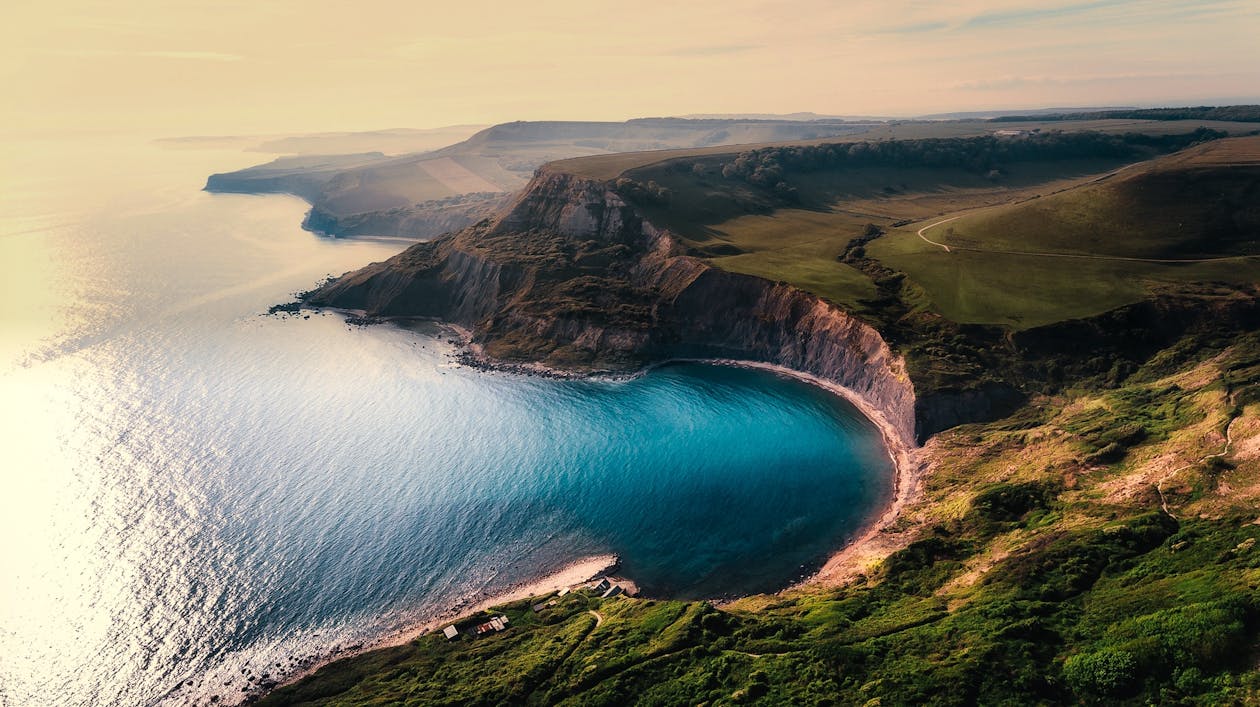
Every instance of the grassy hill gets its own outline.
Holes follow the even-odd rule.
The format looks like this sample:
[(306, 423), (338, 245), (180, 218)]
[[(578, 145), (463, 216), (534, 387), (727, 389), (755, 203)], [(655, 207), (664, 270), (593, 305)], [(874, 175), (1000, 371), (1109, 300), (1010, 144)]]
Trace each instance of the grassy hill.
[(263, 705), (476, 704), (1103, 704), (1248, 704), (1260, 699), (1260, 675), (1255, 670), (1260, 619), (1260, 535), (1255, 509), (1260, 483), (1260, 342), (1252, 333), (1219, 350), (1202, 338), (1187, 339), (1131, 376), (1124, 386), (1041, 399), (1004, 422), (964, 427), (938, 436), (929, 448), (936, 463), (921, 494), (888, 535), (913, 540), (881, 563), (856, 564), (848, 582), (836, 588), (806, 587), (775, 596), (750, 597), (727, 606), (571, 594), (537, 615), (527, 601), (496, 608), (512, 618), (505, 634), (448, 642), (439, 634), (332, 664), (303, 682), (272, 692)]
[[(871, 126), (837, 121), (808, 122), (773, 120), (693, 120), (662, 118), (612, 122), (545, 121), (507, 123), (486, 128), (459, 142), (435, 150), (392, 156), (375, 153), (362, 155), (288, 157), (232, 173), (213, 175), (206, 186), (211, 191), (291, 192), (308, 200), (314, 208), (311, 222), (332, 233), (356, 234), (358, 225), (369, 224), (374, 235), (433, 236), (474, 222), (528, 182), (535, 169), (546, 162), (579, 156), (642, 150), (834, 137), (863, 131)], [(328, 144), (365, 144), (380, 136), (366, 135), (357, 143), (341, 136)], [(452, 215), (453, 208), (465, 207), (462, 220)]]
[(955, 250), (968, 249), (989, 252), (1001, 250), (1160, 259), (1189, 259), (1260, 254), (1260, 138), (1246, 138), (1209, 143), (1153, 162), (1133, 166), (1076, 188), (1014, 205), (974, 212), (931, 232), (930, 236)]
[[(712, 151), (678, 154), (621, 172), (619, 178), (660, 186), (669, 199), (641, 200), (652, 219), (685, 239), (698, 254), (723, 269), (790, 282), (855, 311), (877, 315), (887, 302), (877, 291), (879, 279), (904, 274), (895, 294), (913, 308), (935, 312), (952, 321), (1026, 328), (1097, 314), (1162, 291), (1203, 282), (1243, 284), (1260, 280), (1259, 204), (1260, 166), (1255, 162), (1260, 138), (1246, 137), (1213, 142), (1185, 152), (1158, 158), (1158, 151), (1139, 149), (1123, 154), (996, 162), (991, 166), (848, 164), (805, 170), (785, 169), (781, 177), (790, 199), (769, 187), (722, 175), (741, 156)], [(611, 158), (595, 158), (593, 169), (603, 170)], [(624, 156), (625, 164), (638, 164), (645, 155)], [(1212, 260), (1208, 262), (1161, 262), (1157, 260)], [(855, 239), (861, 241), (859, 253), (849, 249)]]
[(1260, 170), (1260, 137), (1247, 137), (1219, 141), (1119, 171), (1040, 198), (1018, 198), (1014, 204), (960, 211), (957, 219), (923, 231), (923, 236), (949, 247), (949, 252), (922, 239), (918, 231), (953, 215), (947, 213), (897, 229), (866, 247), (871, 257), (906, 274), (925, 290), (933, 308), (956, 322), (1000, 324), (1023, 328), (1100, 313), (1163, 292), (1203, 283), (1242, 285), (1260, 281)]

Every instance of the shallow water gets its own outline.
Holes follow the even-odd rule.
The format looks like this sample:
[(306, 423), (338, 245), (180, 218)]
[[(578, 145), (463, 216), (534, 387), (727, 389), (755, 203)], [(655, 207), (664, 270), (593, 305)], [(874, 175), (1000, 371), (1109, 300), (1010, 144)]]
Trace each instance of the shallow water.
[(617, 552), (625, 573), (654, 595), (702, 597), (776, 589), (814, 568), (890, 496), (891, 467), (875, 429), (847, 404), (819, 389), (761, 371), (677, 364), (630, 381), (558, 381), (476, 371), (456, 365), (439, 333), (348, 326), (334, 314), (279, 318), (259, 314), (322, 277), (390, 256), (405, 245), (393, 240), (320, 239), (298, 229), (305, 206), (293, 198), (204, 194), (204, 176), (259, 161), (259, 154), (163, 150), (130, 140), (81, 140), (8, 149), (0, 207), (0, 423), (4, 454), (0, 516), (5, 573), (0, 598), (0, 704), (141, 704), (239, 697), (242, 667), (279, 674), (296, 659), (369, 639), (484, 592), (492, 593), (588, 554)]

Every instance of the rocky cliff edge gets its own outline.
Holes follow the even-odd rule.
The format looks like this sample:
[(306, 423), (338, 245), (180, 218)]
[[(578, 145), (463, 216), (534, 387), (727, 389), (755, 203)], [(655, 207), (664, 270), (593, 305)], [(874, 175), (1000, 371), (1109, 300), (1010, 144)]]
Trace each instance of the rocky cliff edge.
[[(498, 216), (432, 241), (418, 244), (390, 259), (341, 276), (305, 296), (308, 305), (360, 310), (371, 316), (435, 318), (470, 330), (473, 344), (493, 359), (513, 363), (534, 362), (569, 371), (633, 371), (656, 362), (680, 358), (717, 358), (766, 362), (809, 374), (844, 387), (881, 413), (909, 447), (937, 430), (925, 427), (923, 411), (916, 413), (916, 394), (902, 358), (894, 353), (875, 329), (828, 302), (789, 285), (719, 270), (688, 254), (670, 234), (652, 225), (607, 183), (542, 168), (521, 195)], [(950, 414), (948, 423), (969, 417)]]

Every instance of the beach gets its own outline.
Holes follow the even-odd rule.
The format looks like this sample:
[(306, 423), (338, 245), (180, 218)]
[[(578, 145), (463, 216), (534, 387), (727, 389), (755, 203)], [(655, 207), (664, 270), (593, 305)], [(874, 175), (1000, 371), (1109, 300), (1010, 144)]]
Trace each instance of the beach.
[(295, 683), (335, 661), (356, 656), (375, 650), (404, 644), (463, 617), (478, 613), (492, 607), (532, 597), (547, 595), (582, 584), (615, 571), (620, 561), (615, 555), (596, 555), (575, 560), (555, 571), (538, 578), (517, 583), (501, 592), (464, 602), (413, 625), (361, 645), (336, 651), (314, 661), (302, 669), (284, 677), (278, 684), (267, 688), (268, 691), (277, 687)]

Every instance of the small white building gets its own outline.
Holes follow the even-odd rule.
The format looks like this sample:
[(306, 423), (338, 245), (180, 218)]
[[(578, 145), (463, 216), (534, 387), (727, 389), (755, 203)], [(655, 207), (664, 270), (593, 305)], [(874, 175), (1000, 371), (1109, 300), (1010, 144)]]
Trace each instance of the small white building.
[(502, 615), (493, 618), (489, 621), (477, 626), (475, 630), (478, 635), (483, 635), (492, 632), (500, 632), (506, 629), (509, 622), (508, 616)]
[(447, 640), (451, 640), (458, 636), (459, 633), (457, 629), (454, 625), (450, 625), (443, 629), (443, 633)]

